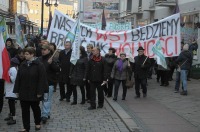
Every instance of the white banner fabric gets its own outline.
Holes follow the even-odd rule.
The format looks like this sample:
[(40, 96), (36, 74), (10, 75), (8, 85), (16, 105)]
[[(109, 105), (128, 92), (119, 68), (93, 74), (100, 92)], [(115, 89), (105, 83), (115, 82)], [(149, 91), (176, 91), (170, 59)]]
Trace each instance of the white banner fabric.
[[(118, 56), (122, 51), (128, 54), (131, 53), (135, 56), (138, 54), (137, 50), (140, 45), (145, 49), (145, 54), (151, 58), (156, 57), (152, 50), (153, 45), (156, 43), (157, 38), (159, 38), (162, 44), (162, 50), (165, 57), (178, 56), (181, 50), (180, 37), (180, 14), (178, 13), (165, 18), (161, 20), (151, 24), (145, 26), (130, 30), (120, 31), (105, 31), (93, 28), (88, 26), (82, 23), (80, 27), (81, 37), (81, 45), (85, 47), (88, 44), (93, 44), (94, 46), (98, 46), (101, 50), (102, 56), (109, 51), (107, 50), (111, 47), (115, 48), (117, 52), (116, 53)], [(51, 25), (47, 41), (48, 40), (51, 43), (56, 43), (54, 44), (59, 45), (71, 29), (75, 23), (75, 20), (57, 10), (55, 10), (54, 16)], [(65, 47), (61, 47), (62, 50)]]

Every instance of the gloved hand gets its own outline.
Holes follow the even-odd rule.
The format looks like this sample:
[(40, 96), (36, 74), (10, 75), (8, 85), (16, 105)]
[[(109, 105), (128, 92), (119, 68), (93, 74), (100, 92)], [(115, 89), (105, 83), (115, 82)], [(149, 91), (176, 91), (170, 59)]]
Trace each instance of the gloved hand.
[(42, 95), (37, 95), (37, 99), (38, 98), (42, 97)]

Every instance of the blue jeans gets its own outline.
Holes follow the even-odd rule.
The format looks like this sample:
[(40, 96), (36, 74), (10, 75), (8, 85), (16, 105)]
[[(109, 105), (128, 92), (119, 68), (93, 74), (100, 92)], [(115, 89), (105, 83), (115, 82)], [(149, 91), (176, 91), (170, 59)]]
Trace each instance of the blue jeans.
[(49, 85), (49, 91), (48, 96), (46, 101), (45, 99), (42, 103), (42, 107), (41, 112), (42, 110), (41, 114), (41, 117), (46, 117), (47, 119), (49, 115), (50, 117), (50, 113), (52, 104), (52, 100), (53, 92), (54, 88), (52, 84), (50, 87)]
[(183, 86), (183, 90), (186, 91), (187, 91), (187, 78), (188, 70), (181, 70), (181, 79)]

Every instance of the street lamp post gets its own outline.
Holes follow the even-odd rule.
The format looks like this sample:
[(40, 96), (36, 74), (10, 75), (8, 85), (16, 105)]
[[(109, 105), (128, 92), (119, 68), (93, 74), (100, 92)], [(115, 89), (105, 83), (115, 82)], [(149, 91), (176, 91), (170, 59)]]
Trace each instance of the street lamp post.
[(44, 0), (42, 0), (41, 11), (42, 11), (41, 16), (41, 37), (43, 34), (43, 25), (44, 13)]
[[(46, 0), (45, 4), (48, 8), (49, 6), (49, 14), (51, 10), (51, 8), (52, 4), (53, 5), (51, 1), (52, 0)], [(58, 5), (57, 0), (56, 1), (54, 4), (55, 7), (59, 6)]]
[[(41, 15), (41, 37), (43, 34), (43, 25), (44, 19), (43, 21), (44, 17), (44, 0), (42, 0), (41, 11), (42, 12)], [(45, 4), (48, 8), (49, 5), (49, 14), (51, 10), (50, 7), (53, 5), (51, 3), (53, 2), (49, 2), (52, 0), (46, 0)], [(56, 1), (54, 4), (55, 7), (59, 6), (58, 5), (57, 0)]]

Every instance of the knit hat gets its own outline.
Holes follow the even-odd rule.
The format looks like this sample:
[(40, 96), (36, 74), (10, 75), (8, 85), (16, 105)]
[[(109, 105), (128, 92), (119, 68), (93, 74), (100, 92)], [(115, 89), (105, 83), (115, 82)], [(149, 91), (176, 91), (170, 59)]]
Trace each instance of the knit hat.
[(189, 49), (189, 45), (187, 44), (186, 43), (183, 47), (183, 50), (188, 50)]
[(50, 51), (50, 46), (46, 44), (42, 46), (42, 49), (49, 49)]
[(19, 65), (20, 63), (18, 59), (16, 58), (12, 58), (11, 60), (11, 64), (14, 64)]

